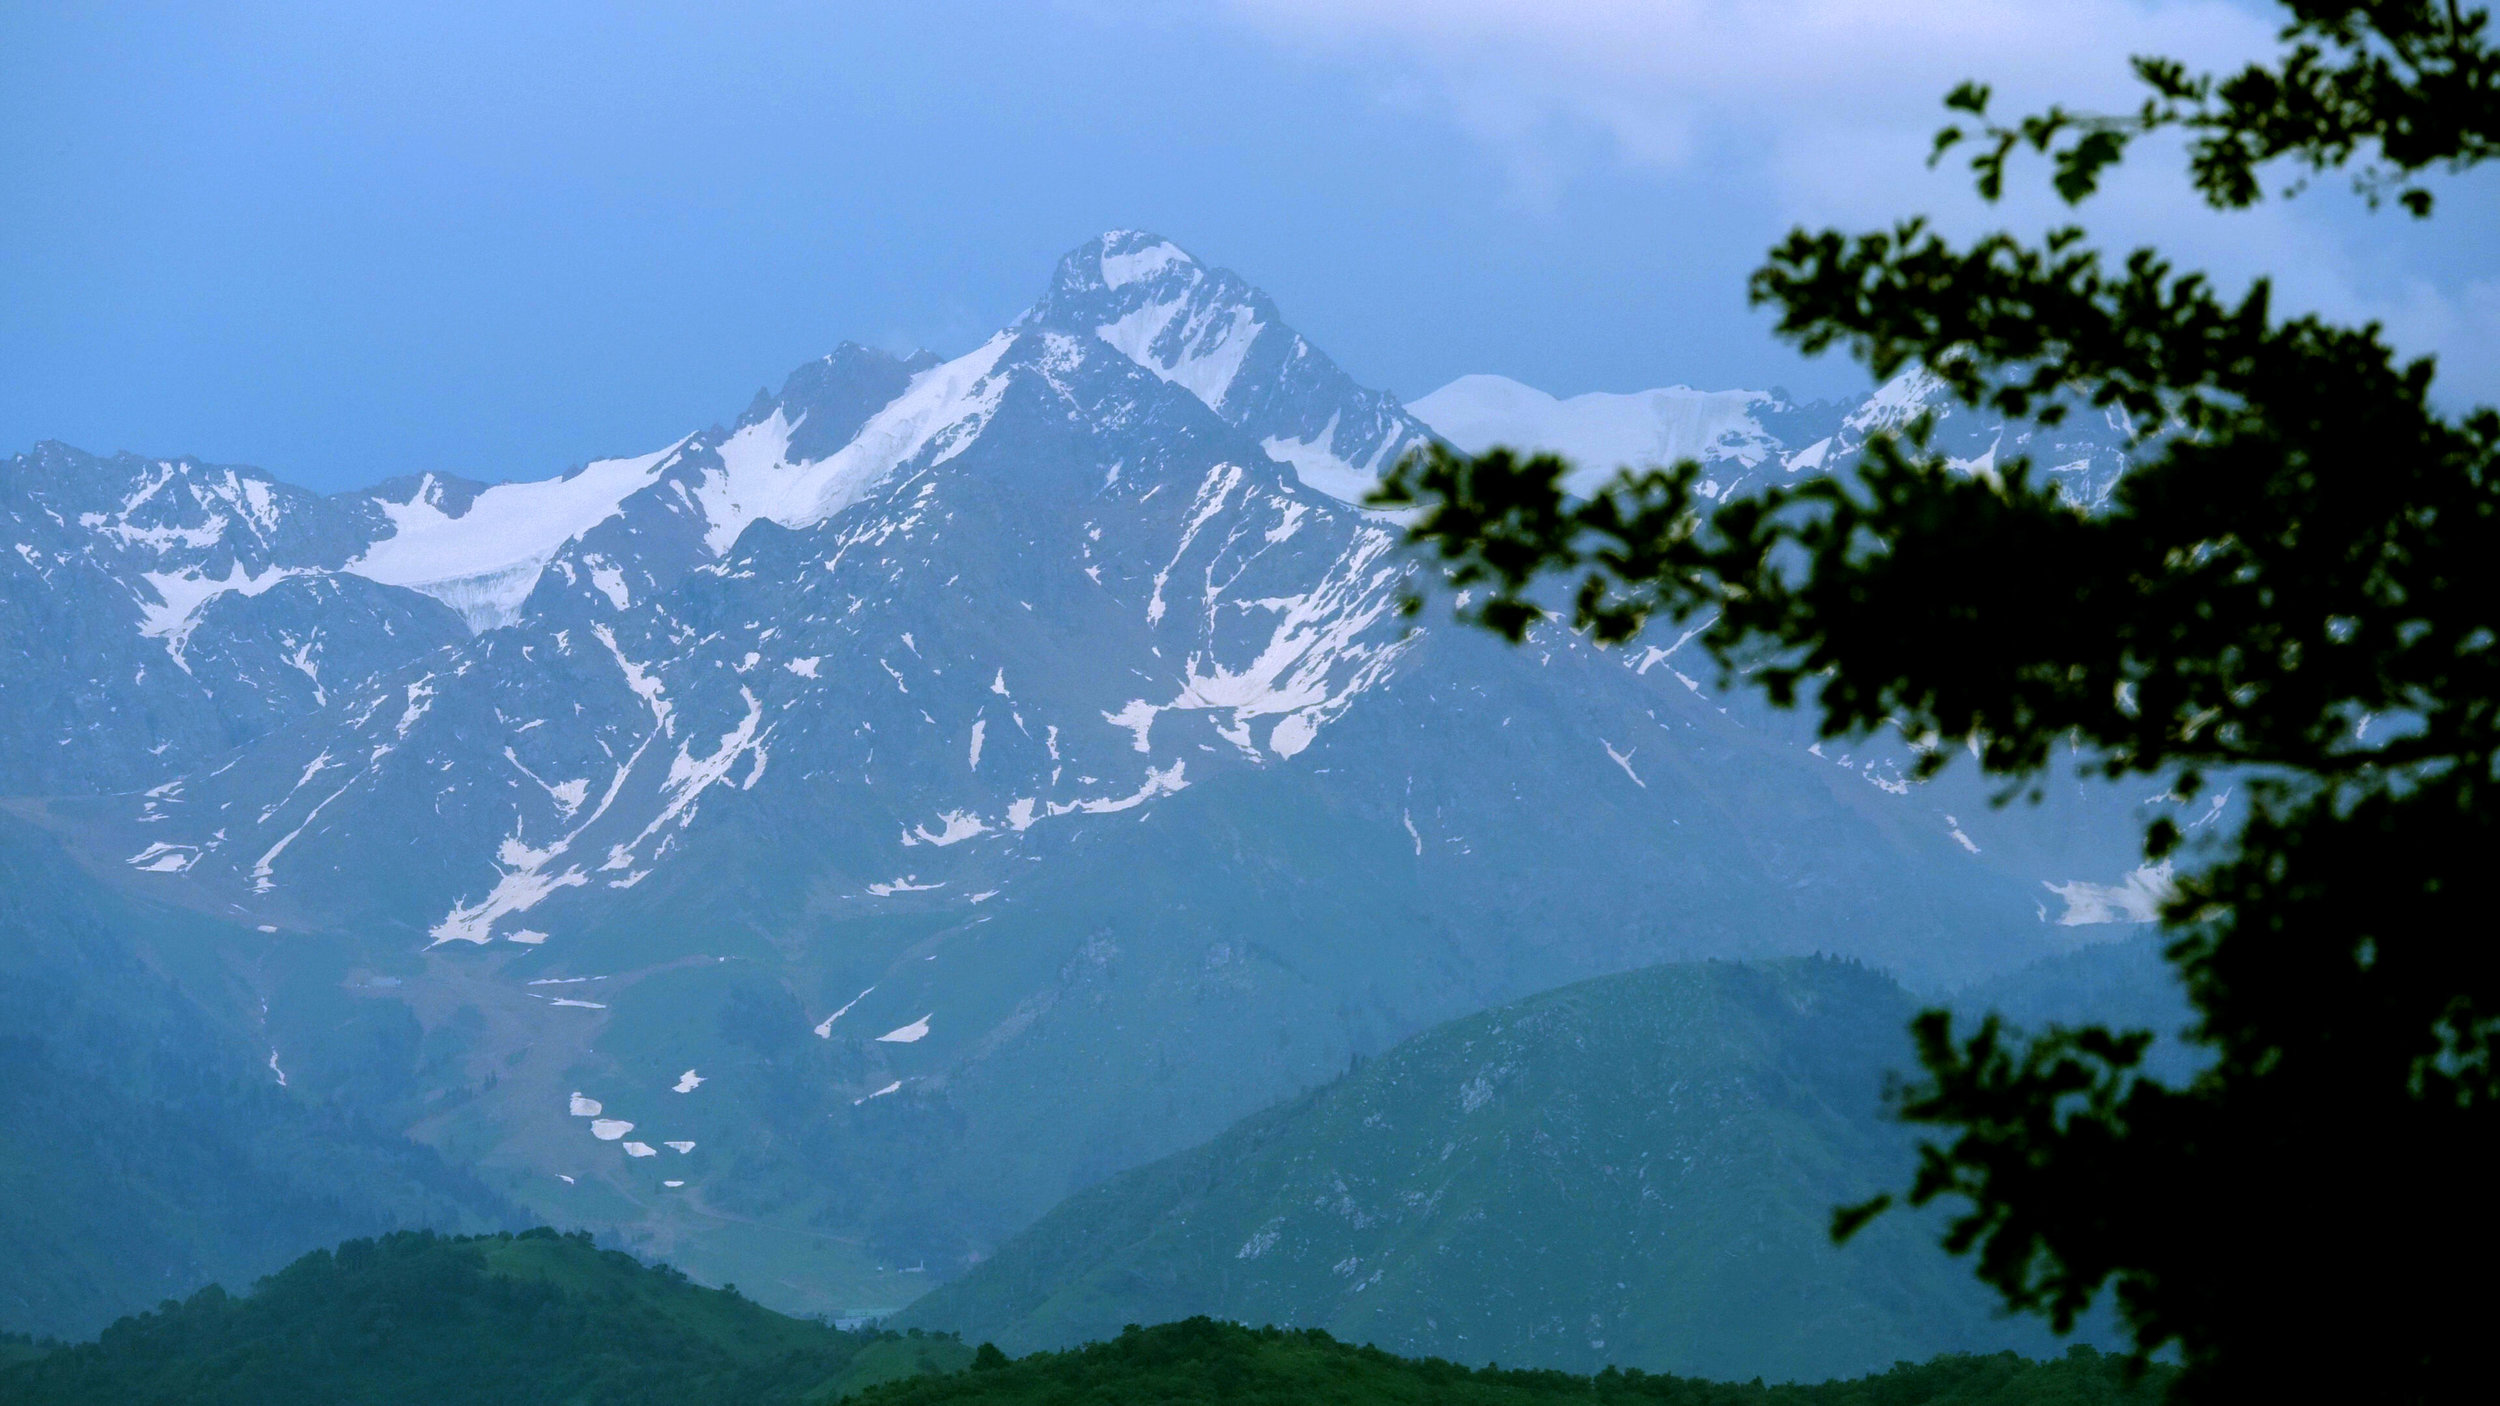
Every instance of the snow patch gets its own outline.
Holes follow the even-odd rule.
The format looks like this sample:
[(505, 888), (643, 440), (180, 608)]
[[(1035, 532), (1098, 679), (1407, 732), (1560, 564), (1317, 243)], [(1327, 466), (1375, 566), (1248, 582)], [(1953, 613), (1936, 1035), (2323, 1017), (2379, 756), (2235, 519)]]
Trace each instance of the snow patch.
[(615, 566), (600, 562), (590, 566), (589, 573), (594, 587), (607, 597), (613, 608), (619, 611), (626, 610), (630, 604), (630, 596), (622, 569)]
[(1103, 716), (1106, 722), (1133, 732), (1133, 749), (1140, 753), (1151, 753), (1150, 735), (1153, 722), (1160, 709), (1142, 699), (1130, 700), (1118, 713), (1105, 712)]
[(2111, 923), (2147, 923), (2159, 921), (2162, 906), (2174, 893), (2171, 864), (2166, 861), (2156, 865), (2140, 866), (2116, 884), (2100, 884), (2079, 880), (2061, 884), (2044, 882), (2044, 886), (2062, 899), (2066, 907), (2056, 920), (2060, 926), (2078, 926)]
[(125, 862), (143, 872), (166, 873), (178, 873), (186, 870), (200, 858), (201, 851), (192, 846), (155, 842)]
[(933, 1013), (904, 1026), (899, 1027), (875, 1038), (877, 1042), (905, 1044), (916, 1043), (928, 1035)]
[(875, 989), (873, 985), (864, 990), (830, 1015), (822, 1022), (814, 1027), (814, 1033), (818, 1038), (829, 1039), (833, 1025), (853, 1008), (858, 1002)]
[(140, 600), (141, 636), (163, 640), (172, 660), (188, 674), (185, 649), (204, 609), (219, 596), (234, 594), (249, 598), (263, 593), (301, 571), (276, 566), (256, 576), (247, 574), (239, 561), (231, 563), (224, 578), (207, 577), (194, 568), (174, 573), (145, 572), (140, 575), (157, 597), (155, 604)]
[(926, 825), (918, 826), (903, 840), (906, 845), (928, 844), (937, 847), (945, 847), (988, 833), (989, 825), (977, 816), (967, 811), (951, 811), (939, 815), (940, 829), (932, 832)]

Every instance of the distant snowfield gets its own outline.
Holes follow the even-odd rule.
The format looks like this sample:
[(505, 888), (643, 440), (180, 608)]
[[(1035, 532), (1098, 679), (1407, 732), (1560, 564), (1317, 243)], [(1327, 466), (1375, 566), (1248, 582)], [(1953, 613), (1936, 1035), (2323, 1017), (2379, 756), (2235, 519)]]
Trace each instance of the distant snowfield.
[(548, 560), (565, 544), (618, 513), (624, 501), (656, 480), (666, 460), (686, 443), (683, 439), (658, 451), (631, 458), (595, 461), (567, 477), (497, 485), (484, 489), (457, 515), (443, 510), (444, 486), (429, 474), (406, 503), (375, 500), (397, 530), (344, 567), (349, 573), (434, 596), (459, 611), (475, 630), (512, 622)]
[(1755, 409), (1772, 403), (1768, 393), (1747, 390), (1703, 391), (1678, 386), (1624, 394), (1590, 393), (1563, 399), (1500, 375), (1466, 375), (1409, 404), (1407, 409), (1458, 449), (1473, 454), (1498, 446), (1559, 453), (1575, 465), (1566, 486), (1584, 492), (1625, 467), (1663, 466), (1684, 459), (1733, 460), (1749, 468), (1780, 452), (1778, 443), (1755, 418)]

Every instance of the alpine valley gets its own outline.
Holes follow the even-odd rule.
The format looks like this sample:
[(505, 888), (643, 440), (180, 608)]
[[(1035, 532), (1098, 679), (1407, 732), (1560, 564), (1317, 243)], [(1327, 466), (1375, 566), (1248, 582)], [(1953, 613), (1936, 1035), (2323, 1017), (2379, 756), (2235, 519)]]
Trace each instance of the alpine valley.
[[(200, 1099), (329, 1148), (318, 1185), (290, 1190), (240, 1151), (97, 1200), (94, 1217), (161, 1228), (162, 1269), (48, 1305), (0, 1302), (0, 1326), (73, 1333), (212, 1278), (264, 1273), (320, 1243), (393, 1225), (577, 1227), (792, 1312), (881, 1315), (974, 1268), (1071, 1194), (1183, 1151), (1428, 1029), (1576, 983), (1671, 962), (1842, 956), (1929, 995), (2008, 975), (2148, 918), (2162, 876), (2136, 868), (2134, 803), (2079, 787), (2001, 810), (1965, 769), (1910, 785), (1906, 745), (1845, 748), (1751, 702), (1666, 637), (1606, 651), (1554, 626), (1519, 647), (1397, 610), (1419, 563), (1360, 497), (1386, 465), (1433, 438), (1559, 448), (1584, 469), (1696, 456), (1720, 497), (1795, 474), (1846, 472), (1865, 436), (1925, 414), (1968, 472), (2028, 455), (2088, 506), (2121, 471), (2126, 427), (2083, 416), (2056, 441), (2022, 441), (1951, 407), (1915, 372), (1850, 405), (1677, 389), (1559, 401), (1500, 378), (1468, 377), (1410, 407), (1347, 376), (1246, 282), (1148, 234), (1114, 232), (1069, 254), (1022, 318), (954, 360), (840, 345), (719, 426), (555, 478), (488, 485), (435, 474), (324, 497), (252, 469), (42, 446), (0, 464), (0, 856), (51, 885), (8, 893), (13, 918), (76, 915), (10, 1039), (141, 1101), (189, 1047)], [(101, 1105), (54, 1099), (5, 1132), (27, 1159), (100, 1155), (68, 1125)], [(178, 1118), (112, 1145), (118, 1165), (195, 1134)], [(92, 1060), (119, 1030), (152, 1032), (154, 1059)], [(1331, 1094), (1330, 1126), (1360, 1137), (1361, 1091)], [(253, 1207), (289, 1196), (330, 1209), (275, 1222)]]

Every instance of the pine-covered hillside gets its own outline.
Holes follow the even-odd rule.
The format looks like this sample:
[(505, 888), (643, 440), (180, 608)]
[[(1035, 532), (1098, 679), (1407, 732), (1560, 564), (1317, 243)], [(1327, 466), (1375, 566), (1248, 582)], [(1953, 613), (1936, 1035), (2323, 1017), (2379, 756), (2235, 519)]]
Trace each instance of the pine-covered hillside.
[(530, 1403), (736, 1403), (741, 1406), (835, 1400), (864, 1386), (914, 1373), (960, 1370), (972, 1353), (951, 1339), (846, 1331), (773, 1313), (727, 1288), (700, 1288), (675, 1271), (595, 1248), (589, 1237), (538, 1230), (464, 1240), (411, 1231), (308, 1254), (240, 1298), (215, 1287), (110, 1327), (98, 1340), (0, 1370), (0, 1400), (31, 1406), (179, 1402), (191, 1406), (348, 1406), (349, 1402), (526, 1405)]
[(1907, 1179), (1908, 1134), (1880, 1116), (1884, 1074), (1911, 1064), (1904, 1030), (1915, 1002), (1886, 976), (1838, 959), (1678, 965), (1595, 979), (1431, 1029), (1310, 1094), (1246, 1120), (1213, 1141), (1080, 1192), (968, 1276), (915, 1303), (898, 1319), (1027, 1352), (1116, 1335), (1122, 1325), (1191, 1315), (1318, 1328), (1390, 1351), (1584, 1371), (1617, 1365), (1718, 1377), (1811, 1380), (1955, 1350), (2048, 1349), (2046, 1336), (1996, 1318), (1967, 1269), (1935, 1248), (1933, 1224), (1889, 1216), (1843, 1249), (1828, 1241), (1831, 1208)]

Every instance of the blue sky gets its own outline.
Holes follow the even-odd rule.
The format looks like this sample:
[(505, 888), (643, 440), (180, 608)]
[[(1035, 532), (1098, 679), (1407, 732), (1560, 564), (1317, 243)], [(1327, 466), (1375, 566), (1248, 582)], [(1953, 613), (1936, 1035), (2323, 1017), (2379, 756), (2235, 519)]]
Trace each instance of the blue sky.
[[(432, 468), (505, 479), (651, 447), (734, 412), (754, 389), (842, 339), (960, 352), (1026, 305), (1060, 253), (1106, 227), (1149, 227), (1252, 279), (1358, 378), (1412, 397), (1467, 371), (1498, 371), (1560, 393), (1680, 383), (1842, 393), (1860, 382), (1845, 362), (1801, 363), (1769, 340), (1741, 285), (1768, 242), (1797, 220), (1867, 226), (1919, 209), (1961, 224), (2047, 219), (2047, 208), (1977, 211), (1954, 178), (1919, 166), (1937, 94), (1963, 75), (1992, 76), (2013, 95), (2121, 99), (2124, 53), (2146, 46), (2219, 62), (2264, 42), (2263, 14), (2236, 2), (1888, 0), (1282, 0), (421, 5), (224, 3), (5, 9), (0, 30), (0, 452), (42, 439), (252, 463), (326, 489)], [(2278, 270), (2294, 303), (2385, 321), (2408, 348), (2442, 352), (2453, 394), (2500, 400), (2500, 260), (2472, 236), (2500, 207), (2487, 180), (2460, 186), (2431, 230), (2358, 214), (2334, 194), (2225, 221), (2196, 215), (2149, 169), (2089, 213), (2112, 240), (2157, 235), (2229, 277)]]

